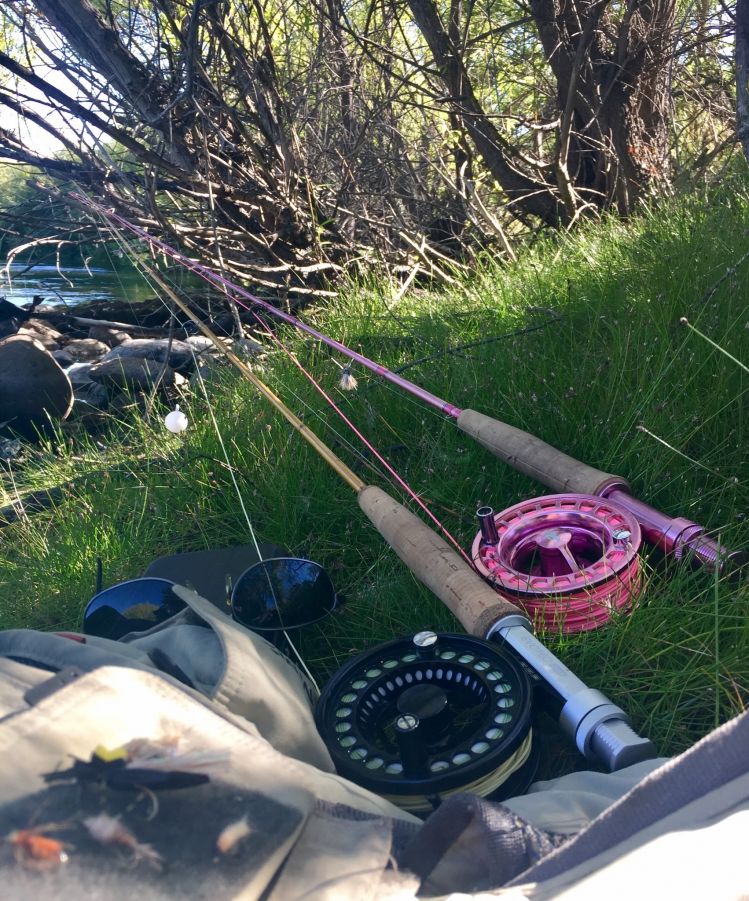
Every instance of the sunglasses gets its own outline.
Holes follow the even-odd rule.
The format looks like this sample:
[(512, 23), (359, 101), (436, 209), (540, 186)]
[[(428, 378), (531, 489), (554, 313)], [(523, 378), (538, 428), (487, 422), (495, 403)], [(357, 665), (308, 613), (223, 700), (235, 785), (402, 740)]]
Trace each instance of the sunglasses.
[[(229, 594), (227, 585), (227, 610), (236, 621), (253, 631), (261, 633), (279, 633), (313, 624), (334, 611), (342, 602), (342, 597), (337, 594), (327, 573), (319, 564), (299, 558), (279, 557), (264, 560), (252, 565), (238, 577)], [(172, 590), (177, 583), (167, 579), (147, 576), (119, 583), (97, 593), (88, 603), (83, 618), (83, 634), (116, 640), (129, 633), (147, 630), (169, 619), (187, 606)]]

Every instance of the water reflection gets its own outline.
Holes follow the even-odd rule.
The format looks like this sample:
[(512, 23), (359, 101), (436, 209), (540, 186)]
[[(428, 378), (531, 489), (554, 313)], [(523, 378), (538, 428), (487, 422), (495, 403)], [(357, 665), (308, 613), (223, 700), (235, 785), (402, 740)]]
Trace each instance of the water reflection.
[(153, 297), (155, 293), (138, 273), (132, 270), (118, 271), (100, 268), (66, 267), (58, 268), (52, 265), (38, 265), (27, 271), (25, 264), (12, 264), (9, 278), (7, 269), (0, 270), (0, 295), (20, 307), (31, 302), (35, 294), (42, 294), (48, 304), (68, 304), (73, 306), (82, 302), (120, 300), (138, 301)]

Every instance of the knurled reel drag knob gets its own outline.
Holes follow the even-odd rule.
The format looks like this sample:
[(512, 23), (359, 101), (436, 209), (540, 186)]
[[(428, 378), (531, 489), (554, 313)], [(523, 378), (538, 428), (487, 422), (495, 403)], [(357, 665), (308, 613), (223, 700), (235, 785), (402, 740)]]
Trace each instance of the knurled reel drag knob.
[(496, 515), (489, 506), (476, 511), (482, 526), (473, 543), (472, 557), (476, 567), (503, 597), (522, 606), (529, 614), (537, 627), (551, 631), (576, 632), (597, 628), (609, 620), (613, 611), (628, 610), (639, 585), (639, 549), (641, 542), (641, 527), (630, 511), (603, 497), (574, 494), (559, 494), (525, 500)]
[(358, 655), (337, 672), (323, 690), (316, 709), (316, 722), (339, 774), (414, 813), (427, 814), (444, 798), (460, 790), (497, 799), (523, 793), (532, 779), (538, 764), (531, 733), (532, 687), (525, 671), (495, 644), (464, 635), (423, 632), (411, 637), (390, 641)]

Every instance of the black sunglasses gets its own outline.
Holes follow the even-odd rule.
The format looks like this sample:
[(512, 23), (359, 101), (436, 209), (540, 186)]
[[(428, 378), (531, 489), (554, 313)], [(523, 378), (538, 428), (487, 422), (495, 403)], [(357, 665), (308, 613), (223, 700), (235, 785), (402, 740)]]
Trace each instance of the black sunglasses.
[[(337, 594), (327, 573), (319, 564), (301, 558), (279, 557), (264, 560), (252, 565), (239, 576), (231, 591), (227, 610), (237, 622), (258, 633), (277, 633), (316, 623), (341, 605), (343, 598)], [(152, 628), (185, 609), (186, 605), (172, 590), (177, 583), (167, 579), (152, 577), (142, 577), (116, 584), (96, 594), (89, 602), (83, 615), (83, 632), (88, 635), (117, 640), (127, 634)]]

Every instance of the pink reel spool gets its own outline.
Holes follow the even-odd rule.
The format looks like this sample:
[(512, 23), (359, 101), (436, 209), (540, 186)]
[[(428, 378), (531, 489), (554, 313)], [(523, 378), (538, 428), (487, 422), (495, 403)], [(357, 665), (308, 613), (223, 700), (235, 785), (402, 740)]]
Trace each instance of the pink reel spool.
[(602, 497), (574, 494), (559, 494), (526, 500), (496, 515), (488, 506), (478, 509), (481, 529), (472, 545), (472, 557), (477, 570), (488, 579), (502, 596), (524, 608), (538, 627), (549, 631), (571, 633), (595, 629), (607, 622), (614, 610), (628, 610), (639, 583), (639, 548), (641, 541), (640, 526), (632, 514), (614, 502)]

